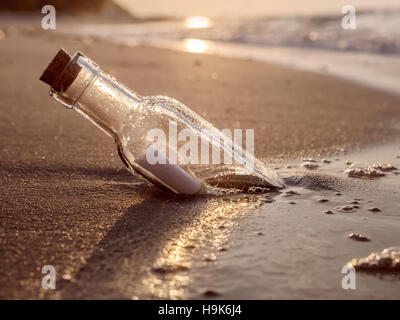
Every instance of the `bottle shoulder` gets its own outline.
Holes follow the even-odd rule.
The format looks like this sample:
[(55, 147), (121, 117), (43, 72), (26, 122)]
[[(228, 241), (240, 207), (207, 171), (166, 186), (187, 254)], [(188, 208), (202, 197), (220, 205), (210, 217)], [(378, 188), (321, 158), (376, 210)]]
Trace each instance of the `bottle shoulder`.
[(161, 95), (156, 95), (152, 96), (145, 96), (142, 101), (147, 105), (152, 106), (156, 106), (164, 110), (168, 113), (173, 113), (179, 117), (183, 117), (191, 122), (200, 128), (210, 129), (214, 128), (212, 124), (207, 121), (191, 109), (181, 102), (173, 98), (167, 96)]

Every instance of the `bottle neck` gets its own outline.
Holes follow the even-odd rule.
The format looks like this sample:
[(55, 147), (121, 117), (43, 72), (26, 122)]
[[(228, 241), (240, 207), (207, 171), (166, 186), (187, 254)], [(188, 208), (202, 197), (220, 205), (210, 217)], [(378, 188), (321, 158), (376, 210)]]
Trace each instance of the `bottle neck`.
[(106, 132), (115, 138), (121, 130), (121, 126), (125, 125), (133, 116), (135, 105), (139, 105), (142, 101), (142, 97), (131, 91), (111, 77), (102, 72), (99, 67), (90, 60), (85, 57), (80, 57), (75, 61), (79, 66), (80, 70), (78, 74), (66, 91), (61, 94), (64, 100), (68, 102), (76, 110), (82, 114)]

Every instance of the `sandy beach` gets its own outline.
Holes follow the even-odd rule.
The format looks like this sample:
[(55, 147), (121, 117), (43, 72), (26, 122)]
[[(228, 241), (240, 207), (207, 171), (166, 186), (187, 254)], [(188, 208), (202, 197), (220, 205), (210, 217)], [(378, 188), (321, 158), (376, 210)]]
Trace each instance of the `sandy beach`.
[[(399, 162), (400, 96), (369, 88), (325, 75), (300, 71), (273, 64), (145, 47), (130, 48), (96, 40), (56, 36), (42, 31), (11, 30), (2, 25), (4, 37), (0, 42), (1, 149), (0, 298), (15, 299), (86, 299), (211, 298), (400, 298), (400, 281), (388, 281), (367, 275), (360, 280), (360, 289), (351, 295), (340, 288), (341, 268), (347, 261), (398, 244), (398, 192), (399, 176), (392, 175), (377, 182), (351, 180), (339, 171), (345, 168), (344, 161), (356, 159), (359, 151), (369, 150), (370, 162), (378, 161), (374, 154), (387, 155), (381, 161)], [(275, 202), (252, 206), (248, 199), (184, 198), (164, 193), (127, 172), (119, 158), (113, 141), (77, 113), (66, 109), (48, 96), (48, 87), (37, 79), (61, 46), (70, 52), (82, 51), (120, 81), (141, 95), (161, 94), (177, 98), (219, 128), (255, 128), (255, 154), (285, 177), (302, 176), (309, 173), (299, 167), (292, 171), (283, 168), (290, 163), (299, 166), (303, 158), (340, 160), (330, 169), (321, 165), (321, 171), (314, 171), (326, 178), (317, 191), (294, 184), (288, 189), (298, 191), (297, 207), (287, 204), (291, 199), (278, 195)], [(365, 201), (364, 213), (337, 213), (333, 218), (323, 214), (325, 207), (312, 205), (317, 197), (333, 197), (338, 191), (346, 196), (340, 200), (331, 200), (330, 206), (335, 207), (361, 196)], [(52, 264), (57, 270), (57, 290), (47, 292), (41, 288), (41, 267)], [(374, 238), (366, 244), (346, 239), (349, 232), (366, 232)], [(367, 211), (372, 194), (384, 210), (378, 218)], [(264, 274), (266, 280), (257, 288), (249, 289)], [(374, 151), (377, 146), (387, 146), (384, 152)], [(289, 272), (284, 276), (278, 276), (286, 266)], [(277, 276), (268, 283), (266, 274)], [(234, 281), (241, 275), (240, 285)], [(264, 253), (257, 257), (260, 247)]]

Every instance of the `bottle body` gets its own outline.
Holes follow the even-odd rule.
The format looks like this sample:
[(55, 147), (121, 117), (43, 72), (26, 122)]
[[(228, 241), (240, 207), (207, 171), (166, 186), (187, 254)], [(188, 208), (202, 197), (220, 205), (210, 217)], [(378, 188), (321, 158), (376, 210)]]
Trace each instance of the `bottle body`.
[(161, 188), (179, 194), (191, 194), (207, 192), (210, 188), (245, 188), (251, 185), (274, 189), (281, 188), (283, 184), (279, 178), (266, 169), (262, 163), (236, 144), (232, 138), (220, 131), (193, 111), (175, 99), (163, 96), (141, 96), (135, 93), (104, 72), (92, 61), (78, 52), (72, 58), (61, 75), (61, 78), (71, 70), (76, 70), (73, 81), (66, 87), (58, 91), (52, 90), (52, 95), (66, 105), (71, 106), (114, 138), (122, 161), (132, 173), (138, 173)]

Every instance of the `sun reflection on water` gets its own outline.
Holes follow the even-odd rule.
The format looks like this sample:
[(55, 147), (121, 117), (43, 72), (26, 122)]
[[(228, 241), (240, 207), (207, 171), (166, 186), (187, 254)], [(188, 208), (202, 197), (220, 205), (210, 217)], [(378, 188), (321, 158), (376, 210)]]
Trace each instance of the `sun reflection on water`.
[(186, 27), (189, 28), (194, 29), (207, 28), (212, 26), (212, 23), (211, 19), (208, 18), (203, 16), (194, 16), (186, 19), (185, 22)]
[(205, 53), (208, 48), (207, 42), (199, 39), (188, 39), (184, 40), (184, 47), (186, 50), (187, 51), (195, 53)]
[[(238, 219), (248, 213), (249, 200), (245, 197), (237, 197), (217, 198), (203, 202), (199, 201), (194, 207), (189, 206), (199, 211), (191, 223), (184, 226), (177, 235), (172, 237), (167, 241), (153, 265), (142, 282), (151, 298), (174, 299), (181, 299), (190, 297), (189, 291), (198, 295), (206, 288), (197, 288), (191, 287), (193, 273), (198, 267), (218, 263), (218, 252), (225, 251), (230, 234), (238, 225)], [(255, 204), (259, 201), (255, 199)]]

